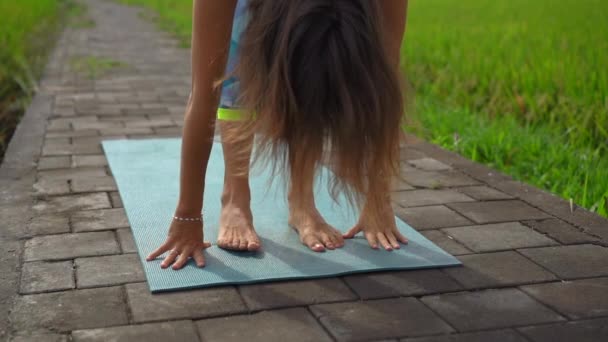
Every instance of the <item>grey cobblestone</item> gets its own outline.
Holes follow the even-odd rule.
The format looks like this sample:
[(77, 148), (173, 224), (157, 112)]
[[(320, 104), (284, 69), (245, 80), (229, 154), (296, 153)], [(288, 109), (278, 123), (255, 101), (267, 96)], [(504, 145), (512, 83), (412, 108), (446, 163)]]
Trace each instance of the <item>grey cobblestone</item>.
[(447, 234), (453, 237), (468, 248), (477, 252), (483, 252), (505, 250), (518, 248), (557, 245), (557, 243), (551, 239), (517, 222), (511, 222), (507, 223), (501, 223), (441, 229)]
[(102, 177), (94, 177), (83, 179), (75, 179), (71, 181), (71, 191), (75, 193), (88, 192), (113, 191), (117, 191), (117, 186), (113, 178), (109, 176), (104, 176)]
[(76, 273), (78, 281), (77, 286), (79, 288), (95, 287), (145, 281), (145, 278), (141, 263), (137, 254), (120, 254), (120, 255), (80, 258), (75, 259)]
[(407, 296), (413, 296), (461, 290), (462, 286), (445, 274), (438, 270), (433, 269), (429, 270), (412, 270), (397, 272), (386, 272), (346, 276), (345, 280), (354, 291), (363, 299), (375, 299), (388, 297)]
[(67, 180), (57, 179), (58, 180), (52, 179), (45, 179), (43, 178), (34, 184), (33, 186), (35, 193), (35, 195), (43, 197), (49, 195), (58, 195), (65, 194), (69, 193), (69, 185)]
[(432, 158), (424, 157), (424, 158), (408, 160), (408, 164), (413, 166), (422, 170), (431, 171), (437, 171), (448, 170), (452, 169), (452, 167)]
[(21, 330), (49, 329), (62, 332), (77, 329), (97, 328), (124, 324), (128, 323), (126, 308), (120, 287), (101, 288), (67, 291), (21, 296), (17, 298), (11, 316), (14, 328)]
[(491, 329), (564, 321), (564, 317), (554, 312), (517, 289), (509, 288), (505, 289), (493, 289), (474, 292), (451, 293), (424, 297), (420, 299), (460, 331), (466, 331), (486, 329)]
[(503, 201), (475, 202), (469, 203), (456, 203), (448, 204), (449, 207), (478, 223), (488, 223), (514, 221), (537, 219), (550, 218), (551, 216), (518, 200), (505, 200)]
[(528, 327), (517, 329), (523, 334), (528, 337), (530, 341), (537, 342), (596, 342), (608, 340), (608, 318), (599, 319), (571, 322), (555, 324)]
[(504, 252), (465, 255), (459, 256), (458, 259), (463, 263), (463, 267), (453, 267), (445, 268), (444, 271), (468, 289), (514, 285), (549, 281), (558, 279), (554, 275), (514, 251), (508, 251)]
[(519, 287), (524, 291), (569, 318), (574, 320), (578, 319), (608, 316), (608, 278), (589, 279), (531, 285)]
[(308, 305), (322, 303), (326, 303), (339, 301), (356, 300), (357, 296), (352, 293), (347, 286), (337, 278), (331, 278), (329, 279), (321, 279), (260, 284), (245, 285), (239, 286), (239, 291), (248, 307), (252, 310), (264, 310), (274, 308)]
[(117, 342), (158, 341), (171, 341), (190, 342), (199, 341), (196, 331), (195, 326), (192, 321), (175, 321), (171, 322), (166, 322), (114, 327), (84, 330), (77, 330), (72, 332), (72, 341), (77, 342), (104, 342), (108, 341)]
[(60, 156), (56, 157), (44, 157), (39, 160), (38, 166), (38, 170), (45, 170), (61, 168), (66, 168), (70, 167), (70, 156)]
[[(234, 287), (226, 287), (177, 292), (167, 293), (151, 294), (146, 283), (125, 284), (134, 322), (142, 322), (189, 318), (202, 318), (214, 316), (242, 313), (246, 312), (247, 310), (239, 295)], [(174, 271), (168, 268), (168, 272)]]
[(457, 241), (452, 237), (446, 234), (439, 230), (426, 230), (421, 232), (425, 237), (450, 254), (455, 255), (469, 254), (474, 252)]
[(418, 230), (422, 230), (470, 225), (474, 223), (473, 222), (443, 205), (437, 206), (430, 206), (406, 208), (397, 208), (395, 214), (414, 228)]
[(32, 262), (24, 263), (21, 276), (21, 284), (20, 293), (24, 294), (42, 292), (65, 290), (74, 288), (74, 281), (72, 261), (62, 261), (60, 262)]
[(31, 221), (27, 225), (27, 231), (26, 236), (30, 236), (51, 234), (55, 234), (66, 233), (70, 231), (69, 223), (69, 219), (66, 215), (60, 214), (48, 214), (44, 215), (40, 215), (33, 217)]
[(545, 220), (539, 220), (523, 221), (524, 224), (538, 231), (547, 235), (563, 244), (574, 244), (596, 242), (602, 241), (601, 239), (592, 236), (581, 231), (569, 224), (561, 220), (555, 219), (549, 219)]
[(290, 309), (266, 311), (251, 315), (243, 315), (221, 318), (201, 320), (197, 322), (198, 329), (201, 336), (204, 341), (208, 341), (239, 342), (245, 340), (252, 342), (282, 341), (303, 342), (332, 341), (332, 340), (310, 314), (306, 309), (299, 308)]
[(19, 335), (14, 337), (9, 340), (12, 342), (68, 342), (68, 338), (67, 335), (55, 334), (37, 333), (33, 333), (35, 334)]
[(133, 235), (130, 229), (131, 228), (125, 228), (123, 229), (118, 229), (117, 232), (118, 237), (122, 252), (125, 253), (137, 253), (137, 251)]
[(608, 276), (608, 248), (600, 246), (587, 244), (585, 245), (559, 246), (554, 247), (534, 248), (521, 249), (519, 252), (563, 279), (569, 279)]
[(74, 212), (71, 216), (72, 229), (76, 232), (104, 230), (129, 227), (129, 223), (124, 208), (114, 208), (112, 209), (89, 210)]
[(38, 201), (32, 208), (40, 214), (55, 213), (69, 211), (111, 208), (111, 205), (107, 193), (103, 192), (98, 193), (92, 193), (64, 196), (50, 197), (46, 199)]
[(426, 206), (450, 203), (455, 202), (469, 202), (474, 201), (474, 199), (453, 190), (446, 189), (442, 190), (420, 189), (422, 190), (414, 190), (395, 193), (393, 199), (400, 205), (404, 207)]
[(416, 299), (410, 298), (387, 299), (358, 302), (314, 305), (310, 309), (317, 318), (331, 333), (339, 341), (366, 340), (437, 334), (450, 332), (454, 330), (434, 313)]
[(61, 234), (35, 237), (25, 242), (25, 247), (24, 258), (26, 261), (71, 259), (77, 257), (102, 255), (119, 253), (119, 249), (113, 232), (108, 231), (102, 232), (91, 232), (71, 234)]
[(504, 193), (497, 190), (484, 185), (479, 185), (481, 186), (460, 187), (454, 190), (456, 190), (477, 200), (483, 201), (494, 200), (500, 200), (513, 199), (513, 196)]
[(400, 342), (527, 342), (526, 338), (525, 338), (514, 330), (510, 329), (502, 329), (500, 330), (489, 331), (455, 334), (434, 336), (404, 339)]

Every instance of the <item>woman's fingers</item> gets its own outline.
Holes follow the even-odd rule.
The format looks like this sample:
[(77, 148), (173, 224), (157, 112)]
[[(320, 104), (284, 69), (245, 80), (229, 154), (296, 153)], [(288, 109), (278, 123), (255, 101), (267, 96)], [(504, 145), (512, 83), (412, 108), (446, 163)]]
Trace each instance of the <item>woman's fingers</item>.
[(377, 238), (381, 245), (388, 251), (392, 251), (393, 249), (389, 242), (388, 241), (384, 233), (383, 232), (379, 232), (378, 234), (377, 232)]
[(362, 227), (360, 225), (356, 225), (347, 232), (342, 235), (344, 239), (345, 238), (352, 238), (361, 231), (362, 231)]
[(392, 233), (388, 233), (387, 236), (387, 238), (389, 242), (393, 247), (393, 248), (398, 249), (400, 248), (400, 246), (394, 234)]
[(146, 259), (148, 261), (154, 260), (157, 257), (162, 254), (170, 248), (170, 243), (168, 239), (165, 243), (164, 243), (159, 247), (148, 255)]
[(193, 251), (193, 258), (195, 261), (197, 266), (200, 267), (204, 267), (205, 265), (205, 261), (204, 256), (202, 251), (203, 250), (198, 248)]
[(408, 243), (408, 239), (397, 230), (393, 232), (397, 240), (402, 243), (406, 244)]
[(371, 248), (376, 249), (378, 248), (378, 245), (376, 237), (373, 233), (367, 232), (365, 232), (365, 236)]
[(176, 261), (173, 265), (172, 268), (175, 270), (181, 269), (186, 263), (191, 255), (193, 254), (194, 248), (190, 247), (186, 247), (179, 256)]
[(166, 268), (173, 263), (176, 258), (179, 254), (179, 253), (180, 252), (175, 249), (171, 249), (165, 258), (160, 264), (161, 268)]

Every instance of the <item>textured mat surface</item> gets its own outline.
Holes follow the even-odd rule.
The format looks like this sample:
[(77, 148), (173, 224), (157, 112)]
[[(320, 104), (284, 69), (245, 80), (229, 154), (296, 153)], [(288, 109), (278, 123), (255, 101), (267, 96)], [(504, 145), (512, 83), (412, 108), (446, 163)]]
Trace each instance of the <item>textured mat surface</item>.
[[(217, 233), (224, 168), (221, 144), (214, 143), (207, 172), (204, 199), (205, 240), (211, 241), (214, 245), (206, 250), (206, 266), (200, 270), (191, 259), (182, 270), (160, 269), (160, 263), (164, 255), (151, 262), (145, 261), (145, 256), (162, 243), (165, 239), (178, 198), (181, 138), (159, 138), (131, 140), (103, 140), (102, 145), (120, 193), (151, 291), (155, 292), (230, 284), (238, 284), (290, 279), (324, 277), (352, 273), (372, 271), (423, 268), (460, 265), (458, 260), (441, 249), (398, 218), (396, 218), (399, 229), (409, 239), (409, 243), (392, 252), (371, 249), (363, 237), (348, 240), (343, 248), (322, 253), (312, 252), (299, 242), (298, 236), (287, 224), (287, 205), (281, 180), (269, 184), (269, 172), (265, 170), (254, 170), (251, 176), (252, 206), (255, 227), (261, 239), (263, 250), (256, 253), (248, 252), (232, 252), (221, 249), (215, 245)], [(320, 212), (330, 224), (342, 231), (349, 229), (356, 221), (357, 215), (347, 208), (343, 198), (334, 204), (326, 190), (325, 181), (329, 171), (324, 170), (317, 179), (315, 199)]]

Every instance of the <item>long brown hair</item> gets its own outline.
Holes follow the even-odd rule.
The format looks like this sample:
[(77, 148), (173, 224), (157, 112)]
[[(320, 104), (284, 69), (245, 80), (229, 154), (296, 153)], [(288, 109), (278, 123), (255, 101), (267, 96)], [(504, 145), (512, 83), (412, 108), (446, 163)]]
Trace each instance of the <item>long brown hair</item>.
[(255, 162), (261, 156), (272, 163), (274, 172), (286, 170), (287, 179), (292, 180), (294, 194), (306, 192), (323, 160), (328, 159), (335, 177), (330, 180), (331, 195), (335, 198), (340, 190), (345, 193), (351, 204), (356, 204), (359, 209), (366, 200), (372, 214), (378, 212), (389, 193), (392, 180), (399, 174), (399, 141), (404, 109), (404, 94), (398, 67), (390, 62), (385, 46), (377, 1), (361, 0), (249, 0), (250, 21), (241, 38), (240, 59), (235, 71), (240, 79), (241, 94), (238, 102), (252, 115), (233, 138), (237, 140), (248, 134), (257, 133)]

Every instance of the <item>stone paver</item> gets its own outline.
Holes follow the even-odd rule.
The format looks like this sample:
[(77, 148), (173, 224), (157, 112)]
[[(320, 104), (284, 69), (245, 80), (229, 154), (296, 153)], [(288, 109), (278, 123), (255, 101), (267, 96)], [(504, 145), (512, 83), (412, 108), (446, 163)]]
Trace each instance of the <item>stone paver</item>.
[(400, 205), (404, 207), (426, 206), (450, 203), (455, 202), (470, 202), (475, 200), (470, 197), (465, 195), (454, 190), (446, 189), (440, 190), (422, 189), (420, 190), (414, 190), (401, 192), (393, 194), (393, 199)]
[(469, 203), (452, 203), (447, 206), (462, 214), (466, 217), (478, 223), (488, 223), (514, 221), (536, 219), (550, 218), (551, 216), (519, 200), (506, 200), (502, 201), (475, 202)]
[(239, 291), (248, 307), (252, 310), (264, 310), (274, 308), (307, 305), (340, 301), (356, 300), (357, 296), (351, 292), (347, 286), (338, 278), (330, 278), (328, 279), (321, 279), (297, 281), (256, 284), (239, 286)]
[(519, 252), (563, 279), (571, 279), (604, 276), (608, 276), (608, 248), (600, 246), (586, 244), (584, 245), (576, 245), (538, 248), (522, 249)]
[(14, 342), (42, 342), (40, 341), (49, 342), (68, 342), (68, 338), (67, 335), (56, 334), (34, 333), (36, 334), (31, 334), (16, 336), (9, 341)]
[(61, 331), (68, 331), (77, 329), (96, 328), (124, 324), (128, 323), (126, 307), (121, 288), (117, 287), (77, 290), (21, 296), (17, 298), (11, 313), (11, 320), (16, 329), (24, 330), (51, 329)]
[(487, 201), (490, 200), (497, 200), (512, 199), (513, 196), (504, 193), (497, 190), (484, 185), (479, 186), (461, 187), (455, 189), (458, 191), (477, 200)]
[(123, 206), (123, 205), (119, 192), (115, 191), (109, 193), (112, 205), (112, 207), (117, 208), (122, 208)]
[(118, 229), (117, 232), (119, 242), (123, 253), (137, 253), (137, 251), (133, 235), (130, 229), (131, 228), (126, 228), (122, 229)]
[(42, 197), (48, 195), (53, 195), (68, 194), (70, 191), (69, 185), (67, 180), (65, 180), (57, 179), (59, 180), (43, 178), (36, 182), (33, 186), (36, 196)]
[(34, 210), (41, 214), (80, 210), (87, 210), (109, 208), (111, 207), (107, 193), (103, 192), (96, 193), (90, 193), (78, 195), (61, 196), (51, 197), (47, 199), (38, 201), (33, 207)]
[(92, 232), (69, 234), (60, 234), (35, 237), (27, 241), (26, 240), (24, 257), (25, 261), (70, 259), (77, 257), (113, 254), (119, 253), (119, 250), (114, 233), (110, 231), (103, 232)]
[(114, 285), (133, 282), (140, 282), (145, 280), (145, 276), (142, 267), (141, 263), (137, 254), (122, 254), (116, 255), (96, 257), (80, 258), (75, 259), (76, 273), (78, 281), (76, 287), (81, 288)]
[(74, 232), (95, 231), (129, 227), (129, 223), (124, 209), (120, 208), (114, 208), (112, 209), (90, 210), (74, 212), (71, 217), (72, 228)]
[(408, 164), (425, 171), (437, 171), (448, 170), (453, 169), (449, 166), (437, 160), (432, 158), (424, 157), (424, 158), (408, 160)]
[(314, 318), (306, 309), (298, 308), (289, 309), (266, 311), (251, 315), (241, 315), (229, 317), (201, 320), (196, 322), (201, 337), (203, 341), (218, 341), (229, 342), (233, 341), (237, 342), (244, 341), (256, 342), (279, 341), (302, 342), (333, 341)]
[(105, 168), (93, 167), (88, 167), (84, 168), (72, 168), (58, 169), (39, 171), (37, 176), (42, 179), (61, 180), (68, 180), (81, 179), (93, 177), (101, 177), (106, 176)]
[(598, 319), (572, 322), (528, 327), (518, 329), (521, 333), (528, 337), (530, 341), (535, 342), (599, 342), (608, 340), (608, 319)]
[(601, 241), (600, 239), (592, 236), (581, 231), (569, 224), (561, 220), (555, 219), (548, 219), (544, 220), (539, 220), (523, 221), (524, 224), (540, 232), (545, 234), (563, 244), (575, 244), (595, 242)]
[(69, 219), (66, 215), (58, 214), (48, 214), (34, 217), (27, 225), (27, 231), (26, 236), (30, 236), (50, 234), (55, 234), (66, 233), (70, 231), (69, 223)]
[(608, 316), (608, 278), (596, 278), (594, 279), (589, 279), (522, 286), (522, 290), (569, 318), (574, 320), (586, 318), (591, 318), (604, 316)]
[(441, 205), (436, 206), (429, 206), (406, 208), (397, 208), (395, 214), (414, 228), (418, 230), (434, 229), (448, 227), (471, 225), (473, 222), (464, 217), (445, 206)]
[(96, 167), (108, 165), (105, 155), (74, 155), (72, 158), (71, 167)]
[(104, 342), (108, 341), (117, 342), (154, 341), (181, 341), (186, 342), (199, 341), (193, 321), (173, 321), (171, 322), (152, 323), (146, 324), (82, 330), (77, 330), (72, 332), (72, 341), (77, 342)]
[(446, 234), (453, 237), (468, 248), (477, 252), (483, 252), (504, 250), (528, 247), (545, 246), (550, 246), (557, 245), (556, 242), (517, 222), (510, 222), (508, 223), (500, 223), (442, 229)]
[(455, 170), (443, 171), (424, 171), (413, 169), (413, 170), (404, 172), (404, 177), (406, 182), (416, 187), (435, 189), (450, 187), (473, 185), (479, 184), (479, 182)]
[(457, 291), (463, 289), (460, 285), (448, 276), (439, 270), (433, 269), (429, 270), (418, 270), (395, 272), (386, 272), (346, 276), (345, 280), (354, 291), (363, 299), (373, 299), (389, 297), (406, 296), (411, 296), (444, 292)]
[(146, 283), (125, 284), (129, 303), (132, 313), (133, 321), (138, 323), (143, 322), (189, 318), (201, 318), (224, 315), (243, 313), (248, 310), (234, 287), (224, 287), (166, 293), (151, 294)]
[(364, 340), (376, 340), (390, 338), (437, 334), (450, 332), (454, 330), (439, 317), (416, 299), (411, 298), (405, 298), (374, 300), (359, 302), (315, 305), (311, 307), (311, 311), (333, 336), (339, 341)]
[(474, 253), (470, 250), (457, 241), (452, 237), (447, 235), (439, 230), (426, 230), (421, 232), (421, 234), (445, 251), (453, 255), (458, 255)]
[(463, 263), (463, 267), (453, 267), (445, 268), (444, 271), (468, 289), (493, 287), (550, 281), (558, 279), (554, 275), (514, 251), (507, 251), (503, 252), (463, 255), (457, 258)]
[(117, 191), (117, 186), (113, 178), (108, 176), (104, 176), (102, 177), (94, 177), (83, 179), (76, 179), (71, 182), (71, 191), (75, 193), (88, 192), (113, 191)]
[(474, 292), (450, 293), (423, 297), (421, 300), (460, 331), (466, 331), (528, 325), (560, 321), (565, 321), (564, 317), (546, 307), (519, 290), (511, 288), (504, 289), (493, 289)]
[(20, 293), (26, 294), (40, 292), (54, 291), (71, 289), (75, 287), (74, 282), (72, 261), (63, 261), (61, 262), (28, 262), (23, 265), (20, 286), (21, 284)]
[(401, 342), (527, 342), (526, 338), (517, 332), (511, 329), (503, 329), (505, 330), (500, 330), (477, 332), (457, 334), (444, 335), (425, 337), (401, 339)]
[(56, 157), (44, 157), (39, 160), (38, 165), (38, 170), (45, 170), (61, 168), (70, 168), (70, 160), (71, 160), (70, 156), (58, 156)]

